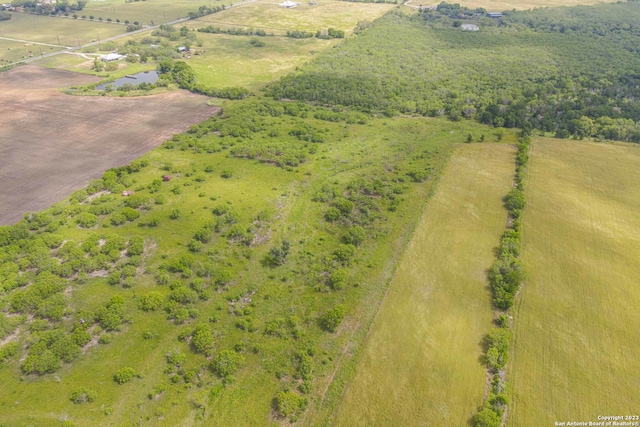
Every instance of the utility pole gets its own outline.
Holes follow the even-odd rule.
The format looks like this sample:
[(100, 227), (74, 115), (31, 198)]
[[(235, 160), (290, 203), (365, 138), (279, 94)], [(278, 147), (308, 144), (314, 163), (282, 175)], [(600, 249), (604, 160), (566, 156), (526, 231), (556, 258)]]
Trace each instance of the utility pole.
[(58, 35), (56, 36), (57, 38), (59, 46), (60, 44), (61, 46), (60, 40)]

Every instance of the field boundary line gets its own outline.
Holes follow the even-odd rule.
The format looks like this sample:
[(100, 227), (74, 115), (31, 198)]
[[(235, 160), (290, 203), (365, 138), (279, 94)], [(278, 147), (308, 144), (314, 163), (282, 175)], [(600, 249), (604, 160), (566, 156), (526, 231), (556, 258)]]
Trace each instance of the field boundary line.
[[(434, 179), (430, 189), (424, 201), (421, 215), (410, 230), (406, 234), (410, 237), (406, 237), (392, 271), (385, 291), (370, 321), (362, 343), (358, 350), (354, 356), (354, 363), (356, 367), (360, 355), (360, 351), (366, 344), (383, 305), (386, 300), (395, 279), (400, 260), (406, 251), (426, 211), (428, 203), (435, 193), (446, 165), (453, 154), (460, 147), (454, 147), (441, 161), (438, 174)], [(331, 381), (327, 385), (324, 390), (318, 406), (322, 406), (326, 394), (333, 383), (333, 379), (342, 366), (342, 361), (343, 357), (350, 348), (351, 340), (358, 328), (355, 328), (347, 342), (335, 369), (331, 375)], [(340, 405), (339, 403), (332, 410), (324, 425), (330, 425), (331, 421), (335, 418), (336, 412)], [(341, 401), (349, 386), (347, 382), (341, 392)], [(363, 313), (357, 320), (357, 325), (359, 326), (364, 315)], [(303, 422), (306, 418), (306, 412), (304, 417)]]

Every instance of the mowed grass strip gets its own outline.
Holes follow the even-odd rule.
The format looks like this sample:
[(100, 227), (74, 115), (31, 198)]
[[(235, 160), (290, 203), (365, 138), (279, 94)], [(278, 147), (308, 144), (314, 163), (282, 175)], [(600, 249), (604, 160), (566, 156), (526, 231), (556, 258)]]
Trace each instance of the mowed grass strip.
[(480, 360), (482, 353), (481, 340), (490, 329), (492, 316), (491, 297), (486, 284), (485, 272), (494, 258), (493, 251), (505, 226), (506, 214), (501, 199), (511, 186), (513, 175), (513, 146), (492, 144), (474, 144), (460, 147), (451, 158), (444, 174), (399, 265), (388, 294), (381, 308), (361, 357), (354, 380), (346, 390), (343, 402), (337, 413), (336, 426), (421, 425), (464, 425), (482, 403), (485, 381), (485, 369)]
[(540, 139), (534, 142), (530, 166), (524, 222), (522, 259), (530, 275), (515, 305), (515, 339), (510, 373), (512, 394), (509, 426), (551, 425), (556, 421), (597, 421), (597, 415), (637, 414), (640, 407), (640, 359), (637, 352), (640, 338), (640, 289), (637, 284), (640, 273), (640, 186), (638, 179), (640, 167), (640, 150), (634, 145), (609, 145), (581, 142)]

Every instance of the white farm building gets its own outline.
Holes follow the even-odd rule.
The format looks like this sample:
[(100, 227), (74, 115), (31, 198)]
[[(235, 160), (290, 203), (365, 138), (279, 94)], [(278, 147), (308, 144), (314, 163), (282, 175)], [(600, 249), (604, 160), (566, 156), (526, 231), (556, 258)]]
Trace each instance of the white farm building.
[(300, 4), (299, 2), (295, 2), (288, 0), (287, 0), (282, 3), (279, 3), (279, 7), (284, 8), (293, 8), (299, 5)]
[(113, 53), (112, 53), (105, 55), (101, 55), (100, 58), (103, 62), (110, 62), (119, 60), (124, 58), (126, 56)]

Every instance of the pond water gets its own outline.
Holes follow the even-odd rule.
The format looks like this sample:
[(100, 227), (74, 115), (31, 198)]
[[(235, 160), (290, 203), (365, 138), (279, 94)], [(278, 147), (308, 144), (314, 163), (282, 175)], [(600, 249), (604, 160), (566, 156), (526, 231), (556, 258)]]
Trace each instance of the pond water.
[(115, 81), (96, 86), (96, 89), (101, 90), (105, 89), (107, 85), (112, 85), (116, 89), (128, 83), (132, 85), (136, 85), (144, 82), (149, 84), (154, 83), (158, 80), (158, 71), (147, 71), (131, 75), (128, 75)]

